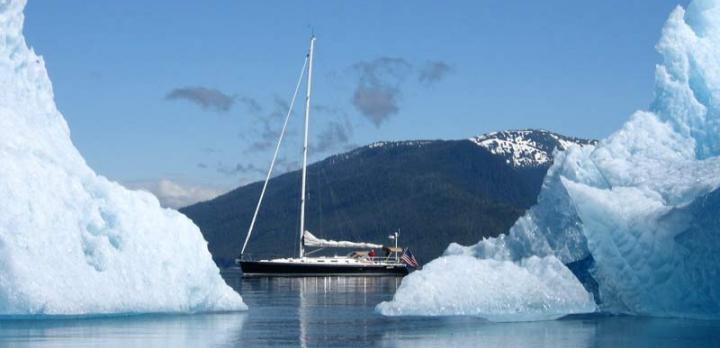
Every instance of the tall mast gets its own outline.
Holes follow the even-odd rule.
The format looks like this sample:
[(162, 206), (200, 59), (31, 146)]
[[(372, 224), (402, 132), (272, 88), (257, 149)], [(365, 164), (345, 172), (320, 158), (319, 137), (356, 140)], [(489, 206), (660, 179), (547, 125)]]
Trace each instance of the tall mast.
[(308, 61), (308, 57), (306, 57), (300, 73), (285, 119), (272, 159), (269, 169), (262, 188), (260, 196), (253, 215), (252, 220), (245, 239), (241, 252), (241, 257), (243, 256), (254, 228), (263, 199), (277, 159), (278, 155), (288, 124), (299, 91)]
[(307, 168), (308, 138), (308, 131), (310, 111), (312, 80), (313, 56), (314, 44), (316, 39), (313, 34), (310, 41), (310, 46), (308, 54), (308, 69), (307, 86), (305, 111), (304, 134), (303, 161), (302, 174), (301, 197), (300, 227), (299, 236), (300, 240), (299, 247), (299, 256), (301, 259), (304, 255), (304, 245), (305, 217), (306, 184)]

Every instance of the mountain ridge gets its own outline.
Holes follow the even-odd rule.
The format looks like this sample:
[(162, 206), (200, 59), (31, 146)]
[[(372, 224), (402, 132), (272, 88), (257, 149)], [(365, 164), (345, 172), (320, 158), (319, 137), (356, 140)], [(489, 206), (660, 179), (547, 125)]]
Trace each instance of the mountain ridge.
[[(400, 245), (410, 246), (422, 262), (440, 255), (450, 242), (468, 244), (504, 233), (524, 211), (535, 203), (544, 176), (551, 163), (554, 149), (568, 146), (594, 144), (592, 140), (567, 137), (545, 130), (514, 130), (493, 133), (462, 140), (420, 140), (376, 142), (344, 153), (330, 156), (308, 166), (307, 229), (319, 236), (347, 240), (385, 242), (388, 234), (401, 229)], [(221, 266), (229, 266), (240, 251), (262, 184), (255, 182), (238, 188), (209, 201), (199, 203), (180, 209), (201, 228), (216, 262)], [(297, 243), (300, 171), (293, 171), (272, 178), (248, 248), (255, 256), (294, 255)], [(517, 146), (493, 146), (493, 144), (509, 144)]]

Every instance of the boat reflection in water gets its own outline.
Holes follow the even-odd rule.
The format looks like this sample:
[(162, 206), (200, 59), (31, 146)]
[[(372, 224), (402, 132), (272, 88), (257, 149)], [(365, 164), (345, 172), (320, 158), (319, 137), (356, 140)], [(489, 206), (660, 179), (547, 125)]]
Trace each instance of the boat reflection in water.
[(560, 320), (518, 323), (494, 323), (471, 317), (426, 318), (422, 317), (384, 317), (373, 311), (376, 304), (390, 299), (401, 282), (399, 277), (242, 278), (239, 272), (223, 274), (227, 282), (242, 294), (249, 307), (248, 312), (183, 315), (143, 315), (102, 318), (0, 320), (0, 346), (25, 347), (264, 347), (372, 347), (376, 346), (399, 347), (574, 347), (720, 347), (720, 322), (691, 320), (592, 315), (568, 317)]
[[(275, 277), (243, 278), (238, 273), (225, 276), (231, 286), (242, 293), (244, 299), (250, 307), (249, 316), (240, 338), (243, 344), (258, 344), (314, 346), (351, 346), (357, 343), (378, 339), (382, 333), (377, 331), (376, 325), (381, 325), (385, 318), (374, 312), (374, 306), (381, 301), (389, 299), (400, 284), (402, 278), (396, 277)], [(257, 341), (259, 335), (271, 341)]]
[(720, 322), (712, 321), (626, 317), (595, 315), (573, 316), (559, 320), (516, 323), (493, 323), (474, 317), (385, 317), (373, 311), (376, 304), (391, 299), (402, 279), (398, 277), (377, 277), (241, 278), (238, 273), (227, 281), (241, 291), (250, 308), (241, 333), (236, 337), (239, 345), (279, 346), (334, 347), (410, 346), (415, 347), (571, 347), (575, 348), (604, 346), (623, 347), (649, 347), (720, 346)]

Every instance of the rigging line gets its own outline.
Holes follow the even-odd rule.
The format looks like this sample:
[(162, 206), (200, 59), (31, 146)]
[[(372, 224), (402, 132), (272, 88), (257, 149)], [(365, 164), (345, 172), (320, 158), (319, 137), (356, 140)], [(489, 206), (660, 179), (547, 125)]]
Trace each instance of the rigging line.
[(255, 224), (264, 195), (270, 178), (285, 134), (289, 119), (291, 115), (297, 95), (303, 79), (308, 61), (308, 57), (306, 56), (298, 81), (295, 88), (281, 132), (274, 153), (259, 199), (246, 237), (240, 254), (243, 255), (248, 243)]

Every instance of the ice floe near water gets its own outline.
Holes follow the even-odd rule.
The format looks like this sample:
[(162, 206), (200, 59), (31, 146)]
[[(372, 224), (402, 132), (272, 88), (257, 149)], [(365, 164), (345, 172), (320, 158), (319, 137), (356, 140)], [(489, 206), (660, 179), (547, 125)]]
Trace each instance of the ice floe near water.
[(452, 255), (437, 259), (427, 264), (422, 271), (412, 273), (405, 278), (397, 292), (399, 295), (391, 302), (384, 302), (378, 305), (378, 310), (385, 315), (430, 315), (434, 316), (457, 315), (466, 315), (479, 316), (495, 321), (522, 321), (555, 319), (571, 313), (580, 313), (593, 312), (596, 307), (593, 297), (564, 265), (554, 256), (539, 257), (533, 256), (517, 262), (488, 259), (481, 259), (464, 255)]
[(148, 193), (129, 190), (96, 174), (86, 163), (71, 141), (68, 126), (55, 105), (52, 88), (43, 59), (28, 48), (22, 33), (24, 0), (0, 0), (0, 291), (0, 316), (47, 315), (82, 315), (124, 313), (241, 310), (246, 308), (240, 296), (223, 282), (199, 230), (187, 217), (173, 210), (161, 208), (156, 198)]
[[(512, 287), (477, 286), (484, 281), (477, 278), (502, 279), (510, 261), (517, 268), (526, 268), (533, 257), (554, 257), (566, 264), (589, 259), (586, 268), (597, 287), (599, 309), (603, 311), (641, 315), (720, 319), (720, 311), (720, 150), (720, 0), (695, 0), (685, 10), (679, 7), (669, 16), (657, 48), (664, 62), (656, 67), (655, 99), (649, 110), (636, 112), (621, 129), (595, 146), (573, 147), (558, 155), (546, 178), (536, 206), (516, 222), (508, 234), (467, 247), (451, 245), (444, 256), (406, 279), (392, 301), (378, 305), (380, 313), (391, 315), (419, 315), (470, 314), (493, 319), (499, 311), (488, 311), (484, 301), (489, 298), (498, 299), (500, 309), (509, 306), (521, 309), (512, 317), (502, 316), (503, 320), (527, 320), (535, 307), (523, 305), (544, 294), (528, 291), (520, 296), (505, 296), (519, 293)], [(442, 277), (469, 263), (450, 263), (457, 255), (477, 259), (481, 262), (504, 262), (477, 272), (468, 272), (459, 277)], [(584, 306), (557, 307), (555, 302), (543, 308), (555, 318), (561, 312), (571, 313), (587, 310)], [(551, 291), (558, 298), (578, 285), (564, 277)], [(444, 280), (442, 295), (432, 292), (431, 281)], [(530, 284), (534, 275), (529, 270), (517, 284)], [(445, 263), (448, 267), (429, 267)]]

